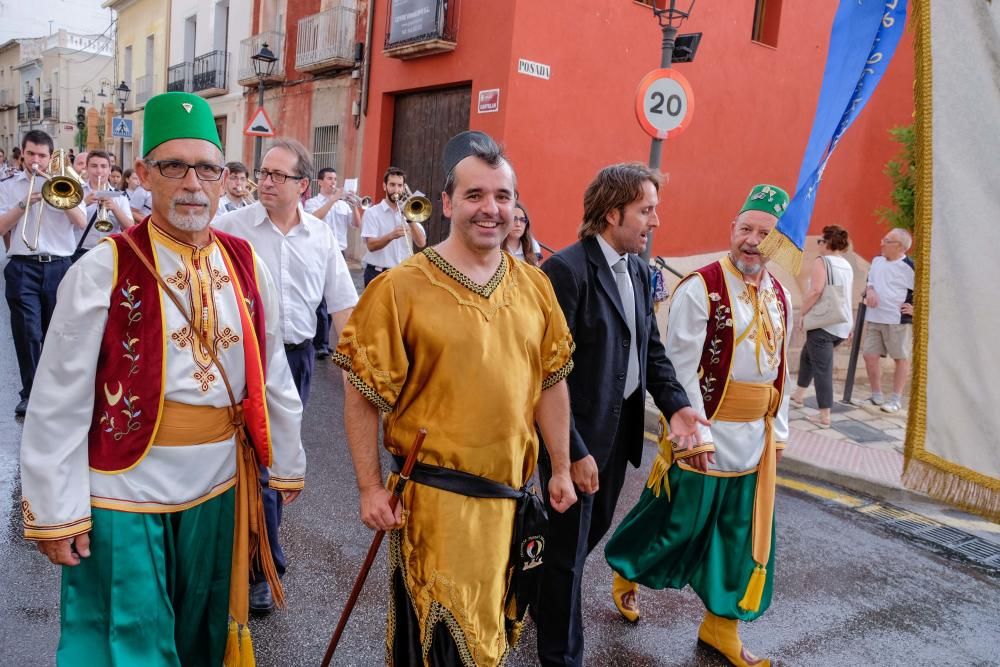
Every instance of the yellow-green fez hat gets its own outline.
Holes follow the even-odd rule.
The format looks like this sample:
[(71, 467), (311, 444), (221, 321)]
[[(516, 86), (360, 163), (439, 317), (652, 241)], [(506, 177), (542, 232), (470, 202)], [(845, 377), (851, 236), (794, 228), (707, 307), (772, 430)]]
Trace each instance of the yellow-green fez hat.
[(777, 186), (764, 184), (754, 186), (741, 209), (740, 213), (750, 210), (756, 210), (765, 212), (780, 218), (788, 207), (790, 199), (785, 190)]
[(210, 142), (222, 150), (222, 145), (218, 135), (212, 110), (208, 103), (199, 96), (184, 92), (168, 92), (151, 97), (145, 104), (143, 123), (143, 158), (161, 144), (174, 139), (200, 139)]

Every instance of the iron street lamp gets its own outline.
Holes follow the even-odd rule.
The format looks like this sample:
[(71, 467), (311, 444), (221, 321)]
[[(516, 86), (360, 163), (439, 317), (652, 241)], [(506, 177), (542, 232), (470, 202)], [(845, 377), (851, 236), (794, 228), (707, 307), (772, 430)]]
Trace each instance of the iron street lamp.
[[(662, 31), (661, 61), (660, 69), (670, 69), (673, 61), (675, 47), (678, 37), (677, 33), (680, 26), (690, 15), (696, 0), (651, 0), (650, 5)], [(653, 138), (651, 144), (649, 163), (650, 168), (658, 170), (661, 162), (662, 148), (662, 139)], [(649, 262), (653, 238), (653, 234), (651, 230), (647, 238), (646, 247), (642, 254), (643, 259)], [(692, 44), (686, 46), (687, 50), (685, 62), (690, 61), (694, 55), (694, 50), (697, 46), (697, 37)], [(677, 4), (686, 5), (685, 9), (678, 8)]]
[(25, 98), (25, 110), (28, 120), (29, 129), (28, 130), (30, 133), (33, 129), (33, 112), (36, 101), (33, 95), (33, 89), (29, 87), (28, 91)]
[[(278, 59), (265, 42), (258, 53), (251, 57), (255, 74), (258, 78), (258, 108), (264, 108), (264, 80), (272, 75), (274, 71), (276, 62)], [(255, 139), (254, 171), (260, 168), (262, 138), (258, 135)]]
[[(120, 85), (115, 90), (116, 96), (120, 106), (120, 116), (124, 122), (125, 116), (125, 111), (126, 103), (129, 97), (130, 89), (124, 81), (121, 81)], [(120, 139), (119, 161), (118, 162), (120, 167), (124, 168), (124, 143), (125, 139), (123, 135)]]

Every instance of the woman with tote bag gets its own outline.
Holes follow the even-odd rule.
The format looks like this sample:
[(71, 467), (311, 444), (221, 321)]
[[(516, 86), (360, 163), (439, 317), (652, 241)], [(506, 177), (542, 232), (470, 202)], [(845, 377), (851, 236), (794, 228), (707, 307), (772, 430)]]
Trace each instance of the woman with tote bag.
[(849, 245), (848, 232), (840, 226), (830, 225), (823, 228), (823, 236), (818, 240), (819, 254), (813, 264), (810, 280), (810, 287), (804, 298), (799, 325), (807, 331), (807, 338), (800, 357), (797, 387), (791, 397), (791, 403), (801, 406), (810, 382), (814, 381), (819, 411), (818, 417), (808, 419), (821, 428), (830, 428), (833, 397), (833, 350), (852, 335), (853, 317), (851, 305), (853, 270), (850, 264), (843, 256)]

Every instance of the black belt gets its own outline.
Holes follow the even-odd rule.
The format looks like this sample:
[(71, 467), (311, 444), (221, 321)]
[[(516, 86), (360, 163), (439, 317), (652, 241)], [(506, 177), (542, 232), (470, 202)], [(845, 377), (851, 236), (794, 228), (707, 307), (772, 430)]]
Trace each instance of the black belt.
[[(505, 484), (496, 481), (459, 470), (416, 462), (409, 479), (416, 483), (467, 496), (481, 498), (499, 498), (518, 499), (528, 494), (527, 490), (518, 490)], [(405, 458), (393, 454), (393, 471), (397, 473), (401, 471)]]
[(296, 344), (284, 344), (284, 348), (286, 351), (297, 351), (304, 350), (312, 344), (312, 340), (306, 340)]
[[(522, 619), (528, 605), (536, 603), (544, 557), (548, 519), (543, 500), (531, 490), (524, 488), (519, 490), (499, 482), (462, 471), (416, 462), (409, 479), (415, 483), (471, 497), (512, 499), (517, 501), (510, 553), (511, 583), (504, 605), (505, 610), (513, 596), (516, 621)], [(404, 462), (403, 457), (392, 455), (393, 470), (398, 473)]]
[(49, 263), (61, 261), (68, 261), (70, 257), (47, 254), (48, 253), (38, 253), (40, 254), (28, 255), (12, 255), (10, 259), (17, 259), (28, 260), (40, 263)]

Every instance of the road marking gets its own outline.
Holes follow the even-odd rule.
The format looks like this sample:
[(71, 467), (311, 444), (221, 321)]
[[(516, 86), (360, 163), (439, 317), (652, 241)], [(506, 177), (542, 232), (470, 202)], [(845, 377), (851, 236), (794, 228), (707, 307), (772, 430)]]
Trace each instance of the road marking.
[(869, 504), (870, 501), (832, 489), (784, 477), (778, 476), (777, 481), (778, 485), (838, 503), (848, 507), (854, 508)]

